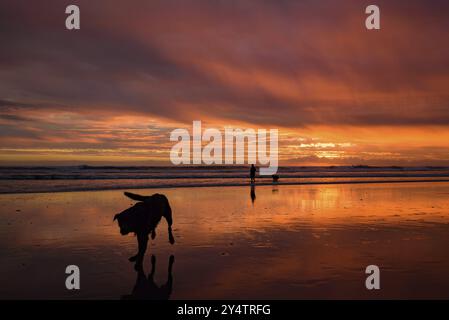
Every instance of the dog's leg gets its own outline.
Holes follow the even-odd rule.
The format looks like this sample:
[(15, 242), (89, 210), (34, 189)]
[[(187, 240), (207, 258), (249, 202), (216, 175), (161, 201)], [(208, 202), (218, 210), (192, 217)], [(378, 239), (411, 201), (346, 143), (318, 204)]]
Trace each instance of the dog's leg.
[(148, 239), (148, 235), (146, 234), (142, 235), (139, 235), (137, 236), (138, 240), (138, 253), (139, 257), (143, 257), (146, 251), (147, 247)]
[(153, 255), (152, 254), (151, 260), (151, 264), (152, 264), (151, 268), (151, 272), (149, 273), (148, 278), (151, 281), (153, 281), (153, 278), (155, 273), (156, 261), (156, 257)]
[(172, 215), (172, 210), (167, 200), (165, 211), (163, 215), (164, 216), (166, 220), (168, 225), (169, 241), (172, 244), (176, 243), (172, 232), (172, 226), (173, 222)]
[(136, 264), (136, 265), (141, 264), (142, 264), (145, 253), (147, 248), (148, 240), (148, 235), (146, 234), (139, 234), (137, 235), (138, 245), (138, 253), (135, 258)]
[(172, 231), (172, 224), (173, 222), (171, 213), (171, 209), (169, 209), (169, 211), (167, 215), (166, 214), (166, 218), (168, 226), (169, 243), (173, 245), (175, 242), (175, 240)]
[(169, 241), (171, 245), (172, 243), (172, 246), (175, 242), (174, 236), (173, 235), (171, 226), (169, 226), (168, 229), (169, 237)]

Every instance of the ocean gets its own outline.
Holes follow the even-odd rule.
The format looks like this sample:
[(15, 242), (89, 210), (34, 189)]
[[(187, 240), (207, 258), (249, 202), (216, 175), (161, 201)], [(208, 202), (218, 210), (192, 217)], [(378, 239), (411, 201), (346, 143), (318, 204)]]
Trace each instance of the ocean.
[[(196, 187), (213, 186), (240, 186), (249, 184), (249, 166), (192, 166), (188, 167), (136, 166), (83, 166), (7, 166), (0, 167), (0, 194), (16, 193), (59, 192), (97, 190), (160, 188)], [(280, 177), (278, 184), (327, 184), (350, 183), (396, 182), (441, 181), (449, 181), (449, 167), (383, 167), (361, 166), (341, 166), (313, 167), (285, 166), (279, 168), (278, 173)], [(273, 184), (271, 177), (257, 177), (256, 182), (260, 185)]]

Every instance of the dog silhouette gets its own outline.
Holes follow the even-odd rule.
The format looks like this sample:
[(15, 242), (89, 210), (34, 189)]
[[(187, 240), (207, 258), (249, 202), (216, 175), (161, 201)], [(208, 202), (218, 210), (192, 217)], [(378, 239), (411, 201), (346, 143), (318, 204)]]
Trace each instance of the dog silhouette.
[(143, 196), (127, 192), (123, 194), (132, 199), (138, 201), (136, 204), (120, 213), (115, 215), (113, 221), (117, 220), (122, 235), (126, 235), (132, 232), (137, 236), (138, 246), (138, 253), (128, 259), (132, 262), (136, 261), (136, 267), (142, 264), (147, 247), (149, 234), (151, 233), (152, 240), (156, 237), (156, 228), (163, 216), (166, 220), (168, 225), (169, 241), (172, 245), (175, 242), (171, 227), (173, 222), (172, 215), (172, 211), (166, 196), (161, 194), (155, 194), (151, 196)]

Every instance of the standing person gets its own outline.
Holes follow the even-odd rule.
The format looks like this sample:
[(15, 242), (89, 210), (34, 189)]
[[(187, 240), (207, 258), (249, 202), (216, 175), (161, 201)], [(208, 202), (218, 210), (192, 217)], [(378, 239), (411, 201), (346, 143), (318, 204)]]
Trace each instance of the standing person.
[(250, 170), (250, 175), (251, 183), (254, 183), (255, 182), (256, 168), (254, 164), (252, 164)]

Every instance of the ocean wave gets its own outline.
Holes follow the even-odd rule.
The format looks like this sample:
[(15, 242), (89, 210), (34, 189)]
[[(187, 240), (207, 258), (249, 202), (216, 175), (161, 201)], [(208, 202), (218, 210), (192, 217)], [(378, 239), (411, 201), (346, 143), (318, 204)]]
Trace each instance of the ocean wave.
[[(188, 182), (165, 183), (159, 184), (118, 184), (96, 185), (92, 184), (74, 185), (39, 185), (35, 186), (29, 185), (24, 185), (13, 188), (0, 184), (0, 194), (44, 193), (67, 192), (96, 191), (119, 190), (142, 189), (157, 189), (180, 188), (222, 187), (243, 186), (249, 186), (250, 182), (241, 180), (239, 181), (231, 181), (227, 182), (219, 181), (211, 181), (198, 183)], [(259, 179), (256, 186), (270, 186), (307, 185), (326, 185), (349, 184), (354, 184), (409, 183), (436, 182), (449, 182), (449, 179), (442, 178), (436, 179), (430, 179), (426, 178), (422, 179), (410, 178), (405, 179), (382, 179), (378, 180), (370, 179), (355, 180), (309, 181), (285, 181), (274, 183), (267, 179), (263, 180)]]
[[(63, 174), (41, 174), (37, 175), (33, 174), (0, 174), (0, 180), (171, 180), (188, 179), (192, 180), (199, 179), (215, 179), (219, 180), (234, 179), (240, 179), (247, 178), (248, 174), (244, 173), (240, 174), (225, 175), (221, 174), (197, 175), (165, 175), (161, 174), (155, 175), (106, 175), (95, 175), (75, 174), (71, 175)], [(406, 177), (410, 178), (435, 177), (449, 177), (449, 172), (433, 173), (415, 173), (411, 172), (395, 173), (353, 173), (349, 172), (344, 174), (327, 174), (323, 173), (311, 174), (278, 174), (281, 179), (301, 179), (330, 178), (401, 178)]]
[[(214, 186), (233, 186), (246, 185), (249, 179), (249, 171), (247, 166), (187, 166), (178, 167), (134, 166), (128, 167), (106, 166), (64, 166), (54, 167), (41, 166), (37, 167), (0, 167), (0, 193), (47, 192), (118, 189), (137, 188), (164, 188)], [(449, 167), (370, 167), (362, 166), (328, 167), (284, 167), (279, 168), (278, 173), (280, 177), (279, 184), (330, 183), (353, 181), (357, 180), (365, 182), (370, 181), (417, 180), (444, 179), (449, 178)], [(257, 177), (258, 184), (272, 184), (272, 177)]]

